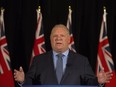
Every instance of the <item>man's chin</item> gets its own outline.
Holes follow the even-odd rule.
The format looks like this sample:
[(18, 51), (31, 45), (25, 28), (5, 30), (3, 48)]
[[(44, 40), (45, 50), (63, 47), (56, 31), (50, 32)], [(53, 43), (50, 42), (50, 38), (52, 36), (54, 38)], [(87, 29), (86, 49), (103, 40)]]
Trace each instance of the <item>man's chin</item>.
[(58, 53), (62, 52), (62, 49), (58, 49), (56, 50)]
[(56, 49), (56, 52), (61, 53), (63, 53), (65, 50), (66, 52), (66, 50), (59, 48), (61, 49)]

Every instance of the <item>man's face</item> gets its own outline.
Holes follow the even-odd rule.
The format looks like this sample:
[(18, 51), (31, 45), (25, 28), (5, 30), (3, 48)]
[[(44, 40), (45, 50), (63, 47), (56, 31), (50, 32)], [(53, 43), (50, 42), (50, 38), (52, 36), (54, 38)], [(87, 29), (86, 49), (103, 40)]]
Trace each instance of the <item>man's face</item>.
[(58, 27), (54, 29), (53, 30), (51, 34), (51, 37), (50, 37), (52, 49), (57, 52), (63, 52), (67, 50), (70, 42), (70, 36), (67, 30), (61, 27)]

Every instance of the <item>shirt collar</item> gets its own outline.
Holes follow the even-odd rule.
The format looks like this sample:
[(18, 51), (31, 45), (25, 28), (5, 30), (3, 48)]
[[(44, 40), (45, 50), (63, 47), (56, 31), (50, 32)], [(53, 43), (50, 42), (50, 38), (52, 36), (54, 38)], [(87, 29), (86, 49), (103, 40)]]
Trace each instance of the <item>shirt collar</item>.
[[(67, 58), (69, 51), (69, 49), (64, 52), (62, 54), (66, 56)], [(53, 50), (53, 54), (55, 57), (58, 53)]]

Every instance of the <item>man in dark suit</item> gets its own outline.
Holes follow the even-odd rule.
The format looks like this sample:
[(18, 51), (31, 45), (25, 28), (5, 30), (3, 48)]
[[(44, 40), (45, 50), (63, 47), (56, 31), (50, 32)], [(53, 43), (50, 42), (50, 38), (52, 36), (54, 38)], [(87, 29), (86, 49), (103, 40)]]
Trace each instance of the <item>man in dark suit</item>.
[[(34, 84), (39, 85), (59, 85), (57, 84), (64, 85), (95, 85), (107, 83), (111, 78), (112, 74), (109, 72), (104, 72), (104, 70), (101, 70), (101, 71), (96, 77), (92, 70), (87, 58), (77, 53), (72, 52), (74, 51), (69, 50), (70, 35), (68, 30), (64, 25), (60, 24), (53, 27), (50, 37), (51, 43), (51, 45), (53, 50), (37, 56), (35, 57), (31, 66), (29, 70), (25, 76), (23, 69), (20, 66), (19, 71), (15, 69), (14, 72), (14, 77), (17, 82), (26, 84), (30, 85)], [(58, 75), (61, 71), (63, 72), (58, 76), (57, 75), (57, 60), (58, 62), (57, 54), (59, 54), (59, 53), (63, 55), (62, 58), (63, 64), (61, 64), (62, 66), (62, 70), (60, 67), (60, 72), (58, 72)], [(59, 82), (59, 77), (61, 77), (60, 81)]]

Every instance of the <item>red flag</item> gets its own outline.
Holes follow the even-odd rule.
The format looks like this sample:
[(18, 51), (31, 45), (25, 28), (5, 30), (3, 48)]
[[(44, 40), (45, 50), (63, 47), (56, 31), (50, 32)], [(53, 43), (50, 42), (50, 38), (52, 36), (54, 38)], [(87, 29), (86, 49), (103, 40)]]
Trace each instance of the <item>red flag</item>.
[(8, 50), (7, 45), (7, 43), (5, 33), (4, 21), (3, 17), (4, 19), (3, 14), (4, 10), (1, 10), (0, 21), (0, 87), (14, 87), (14, 81), (11, 68), (10, 65), (10, 61), (11, 63)]
[(37, 12), (37, 27), (35, 37), (34, 45), (32, 53), (32, 57), (30, 62), (30, 66), (34, 57), (45, 52), (46, 52), (45, 47), (45, 43), (43, 30), (42, 17), (42, 12), (41, 14), (40, 9), (38, 9)]
[(112, 72), (113, 76), (111, 80), (110, 79), (110, 83), (105, 84), (105, 87), (114, 87), (116, 80), (116, 75), (114, 67), (114, 64), (112, 59), (112, 55), (111, 55), (109, 43), (107, 35), (107, 30), (106, 15), (106, 9), (104, 9), (103, 20), (102, 19), (101, 29), (99, 41), (98, 51), (97, 60), (97, 66), (96, 70), (97, 68), (96, 72), (97, 70), (96, 74), (98, 74), (99, 70), (100, 71), (103, 67), (105, 72), (109, 71)]
[(72, 11), (69, 5), (69, 12), (67, 22), (67, 28), (69, 29), (70, 33), (70, 42), (69, 46), (70, 50), (74, 51), (75, 52), (76, 52), (74, 44), (74, 40), (72, 30)]

